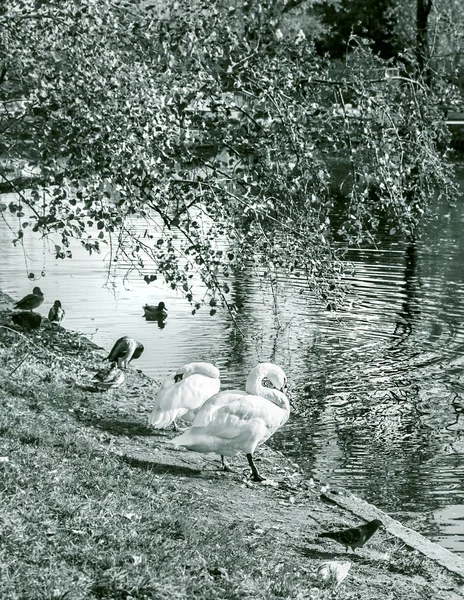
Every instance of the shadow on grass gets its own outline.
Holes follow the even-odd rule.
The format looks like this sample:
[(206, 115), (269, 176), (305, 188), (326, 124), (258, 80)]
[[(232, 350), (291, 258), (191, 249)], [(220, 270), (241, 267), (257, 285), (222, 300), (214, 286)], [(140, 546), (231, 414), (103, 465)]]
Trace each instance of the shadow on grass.
[(114, 435), (123, 435), (129, 437), (145, 436), (160, 437), (165, 438), (166, 434), (157, 431), (137, 421), (132, 421), (112, 419), (93, 418), (86, 415), (81, 415), (77, 414), (76, 417), (82, 422), (89, 426), (105, 431)]
[(146, 470), (159, 474), (181, 475), (191, 477), (202, 477), (202, 471), (198, 469), (178, 465), (163, 463), (158, 463), (153, 461), (136, 458), (126, 455), (118, 457), (120, 461), (131, 466), (139, 469)]
[(90, 422), (94, 427), (108, 432), (114, 435), (122, 435), (130, 437), (143, 436), (150, 436), (157, 435), (154, 430), (139, 422), (110, 419), (100, 419)]
[(349, 551), (348, 552), (341, 550), (332, 552), (322, 549), (311, 547), (295, 546), (294, 547), (297, 552), (308, 558), (327, 560), (339, 560), (343, 559), (358, 563), (369, 563), (370, 561), (365, 557)]

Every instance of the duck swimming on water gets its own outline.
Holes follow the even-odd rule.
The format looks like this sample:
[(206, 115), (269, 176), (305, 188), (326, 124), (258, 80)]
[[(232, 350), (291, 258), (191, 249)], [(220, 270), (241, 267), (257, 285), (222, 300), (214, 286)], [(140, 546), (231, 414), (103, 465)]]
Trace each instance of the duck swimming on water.
[(167, 309), (164, 302), (160, 301), (158, 305), (151, 305), (147, 304), (143, 306), (144, 313), (144, 317), (154, 319), (163, 318), (167, 317)]
[(14, 308), (22, 310), (27, 310), (31, 311), (39, 306), (43, 303), (44, 299), (44, 295), (40, 289), (37, 285), (33, 290), (32, 294), (28, 294), (20, 300), (14, 304)]

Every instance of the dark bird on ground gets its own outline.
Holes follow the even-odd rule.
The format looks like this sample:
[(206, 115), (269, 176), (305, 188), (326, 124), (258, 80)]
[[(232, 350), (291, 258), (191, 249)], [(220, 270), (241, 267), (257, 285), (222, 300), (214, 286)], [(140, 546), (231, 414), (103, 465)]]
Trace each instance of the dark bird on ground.
[(22, 327), (24, 329), (29, 331), (39, 328), (41, 324), (42, 318), (40, 314), (32, 312), (22, 312), (20, 313), (16, 313), (12, 315), (12, 319), (15, 324)]
[(110, 366), (97, 372), (93, 378), (92, 381), (93, 386), (98, 389), (105, 390), (112, 389), (120, 386), (125, 380), (125, 376), (124, 372), (120, 370), (114, 361)]
[(158, 306), (154, 305), (147, 305), (149, 304), (143, 305), (144, 315), (147, 319), (152, 320), (162, 318), (167, 318), (167, 309), (164, 302), (159, 302)]
[(32, 294), (27, 295), (16, 303), (13, 307), (22, 310), (27, 310), (31, 311), (36, 308), (42, 304), (44, 300), (44, 296), (39, 287), (34, 287)]
[(61, 304), (61, 300), (55, 300), (54, 305), (50, 309), (48, 315), (48, 320), (52, 323), (60, 324), (62, 320), (63, 320), (65, 316), (65, 312)]
[(144, 350), (143, 344), (125, 335), (117, 340), (107, 358), (111, 362), (117, 362), (119, 368), (126, 368), (131, 360), (139, 358)]
[(318, 537), (326, 537), (332, 539), (345, 546), (347, 552), (349, 547), (354, 551), (359, 547), (363, 547), (366, 542), (374, 535), (378, 528), (383, 526), (383, 523), (379, 519), (374, 519), (366, 524), (340, 531), (320, 533)]

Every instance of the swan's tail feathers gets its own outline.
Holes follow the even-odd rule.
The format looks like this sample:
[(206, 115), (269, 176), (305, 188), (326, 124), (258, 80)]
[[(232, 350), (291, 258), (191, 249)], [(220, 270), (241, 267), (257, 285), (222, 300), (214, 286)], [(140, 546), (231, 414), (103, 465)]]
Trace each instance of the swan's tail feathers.
[(183, 446), (188, 447), (188, 446), (192, 441), (191, 436), (189, 431), (187, 430), (180, 435), (170, 440), (169, 439), (169, 443), (174, 445), (177, 446)]
[(153, 428), (158, 429), (164, 429), (170, 426), (177, 418), (181, 417), (187, 411), (183, 410), (163, 411), (155, 409), (148, 417), (148, 422)]
[(150, 415), (148, 419), (149, 425), (156, 429), (164, 429), (168, 427), (174, 420), (177, 414), (171, 412), (159, 411), (154, 410)]
[(227, 451), (227, 447), (223, 452), (219, 445), (221, 440), (215, 436), (205, 434), (202, 427), (190, 427), (180, 435), (170, 440), (170, 443), (177, 447), (181, 446), (186, 448), (186, 449), (202, 453), (210, 453), (208, 452), (223, 453), (227, 456), (235, 454)]

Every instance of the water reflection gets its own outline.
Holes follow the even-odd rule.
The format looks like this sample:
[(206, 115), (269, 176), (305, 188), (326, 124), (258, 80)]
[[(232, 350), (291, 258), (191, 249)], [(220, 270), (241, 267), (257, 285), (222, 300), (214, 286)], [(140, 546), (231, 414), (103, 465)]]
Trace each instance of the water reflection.
[(413, 332), (413, 324), (414, 320), (418, 319), (420, 315), (419, 299), (420, 285), (420, 281), (416, 274), (418, 263), (418, 253), (417, 246), (413, 241), (407, 245), (405, 256), (404, 287), (405, 300), (402, 304), (402, 308), (397, 314), (397, 318), (394, 335), (398, 335), (401, 339), (409, 335)]
[[(219, 311), (213, 316), (203, 309), (192, 315), (190, 306), (174, 292), (156, 281), (149, 285), (133, 274), (123, 278), (129, 265), (120, 260), (115, 278), (108, 281), (105, 263), (101, 256), (89, 256), (76, 245), (73, 262), (56, 261), (39, 239), (26, 238), (26, 254), (11, 246), (4, 225), (0, 225), (0, 252), (3, 258), (0, 274), (0, 288), (18, 299), (31, 291), (34, 284), (26, 278), (28, 270), (36, 273), (46, 300), (38, 310), (45, 317), (53, 301), (58, 297), (66, 308), (66, 327), (81, 331), (108, 350), (120, 336), (129, 335), (143, 343), (146, 349), (136, 365), (159, 381), (180, 365), (196, 360), (212, 361), (220, 368), (223, 389), (242, 387), (251, 368), (259, 361), (271, 360), (281, 365), (287, 373), (294, 412), (287, 426), (273, 437), (270, 444), (283, 450), (311, 473), (332, 483), (343, 485), (392, 513), (427, 511), (433, 517), (424, 524), (424, 532), (434, 537), (446, 546), (464, 553), (464, 521), (454, 519), (452, 529), (443, 515), (448, 510), (458, 510), (464, 496), (464, 337), (461, 324), (464, 319), (464, 236), (462, 227), (464, 207), (457, 207), (448, 214), (448, 207), (443, 207), (441, 217), (431, 224), (423, 238), (410, 245), (387, 239), (381, 250), (373, 248), (353, 249), (348, 257), (357, 271), (351, 282), (355, 291), (343, 312), (328, 312), (303, 290), (304, 283), (297, 278), (278, 282), (277, 291), (263, 288), (253, 271), (235, 274), (231, 300), (240, 307), (242, 335), (238, 334), (228, 314)], [(163, 300), (168, 307), (168, 318), (145, 318), (142, 308), (147, 302), (156, 305)]]

